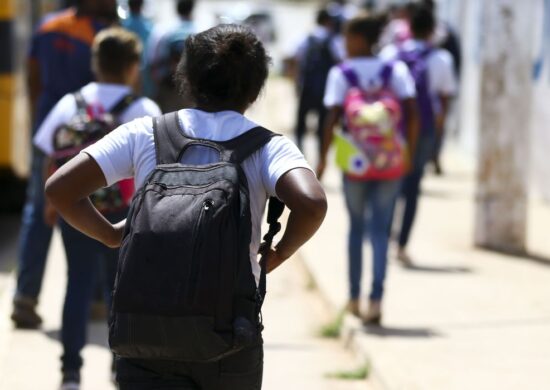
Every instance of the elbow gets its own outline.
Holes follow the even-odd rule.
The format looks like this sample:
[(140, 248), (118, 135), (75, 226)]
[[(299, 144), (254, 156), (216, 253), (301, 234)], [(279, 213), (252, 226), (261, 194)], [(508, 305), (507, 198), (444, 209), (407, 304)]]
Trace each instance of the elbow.
[(51, 204), (55, 206), (58, 204), (63, 193), (60, 189), (59, 180), (56, 180), (56, 175), (54, 174), (47, 179), (45, 185), (44, 189), (44, 193), (46, 198)]
[(328, 204), (325, 192), (321, 189), (320, 189), (314, 193), (309, 194), (302, 199), (301, 205), (299, 208), (302, 213), (307, 216), (313, 220), (318, 221), (319, 223), (323, 221), (326, 215), (328, 208)]

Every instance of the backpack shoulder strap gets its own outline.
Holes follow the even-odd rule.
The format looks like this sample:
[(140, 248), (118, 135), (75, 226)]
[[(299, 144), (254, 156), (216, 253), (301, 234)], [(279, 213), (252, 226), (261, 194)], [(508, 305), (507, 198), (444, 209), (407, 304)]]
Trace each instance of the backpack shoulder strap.
[(382, 81), (382, 86), (385, 88), (390, 86), (391, 81), (393, 73), (394, 63), (392, 62), (387, 62), (389, 63), (384, 64), (380, 73), (380, 77)]
[(250, 130), (233, 139), (226, 141), (214, 141), (189, 137), (185, 135), (181, 126), (177, 112), (172, 112), (153, 119), (153, 124), (155, 147), (157, 159), (157, 165), (168, 164), (179, 162), (183, 154), (188, 147), (192, 145), (198, 145), (208, 147), (217, 151), (220, 156), (220, 160), (240, 164), (251, 155), (269, 142), (271, 138), (278, 135), (262, 127), (257, 127)]
[(77, 109), (77, 112), (86, 112), (87, 108), (87, 103), (84, 98), (82, 93), (80, 90), (73, 93), (73, 96), (75, 100)]
[(141, 97), (132, 93), (129, 93), (121, 98), (118, 102), (114, 104), (112, 108), (109, 111), (109, 113), (116, 117), (123, 113), (129, 106), (140, 98)]
[[(281, 229), (281, 225), (278, 219), (282, 216), (285, 206), (285, 204), (276, 197), (270, 197), (268, 205), (267, 222), (269, 225), (269, 230), (264, 236), (262, 245), (260, 249), (260, 253), (263, 254), (270, 249), (271, 249), (274, 237)], [(258, 288), (259, 298), (259, 308), (260, 310), (265, 298), (267, 290), (267, 265), (265, 261), (261, 261), (260, 266), (261, 266), (261, 270)]]
[(358, 77), (355, 71), (348, 65), (344, 63), (341, 63), (341, 64), (337, 66), (339, 67), (343, 74), (345, 78), (351, 87), (355, 87), (360, 88), (360, 85)]
[(273, 137), (281, 135), (272, 132), (262, 127), (258, 126), (230, 140), (216, 143), (223, 147), (221, 157), (223, 161), (233, 162), (240, 164), (253, 154), (255, 152), (265, 146)]

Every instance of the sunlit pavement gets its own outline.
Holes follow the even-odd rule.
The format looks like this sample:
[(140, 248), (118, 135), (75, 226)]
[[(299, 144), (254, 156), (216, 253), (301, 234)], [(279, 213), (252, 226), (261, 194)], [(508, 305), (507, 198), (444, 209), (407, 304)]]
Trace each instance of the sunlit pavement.
[[(363, 365), (363, 361), (355, 358), (337, 341), (322, 340), (317, 336), (321, 327), (331, 320), (326, 304), (312, 287), (301, 258), (297, 256), (268, 277), (268, 297), (264, 309), (265, 370), (263, 389), (312, 389), (343, 390), (370, 389), (374, 387), (365, 381), (340, 381), (329, 379), (331, 375), (355, 370)], [(58, 339), (66, 273), (64, 253), (59, 235), (56, 232), (50, 249), (43, 291), (38, 309), (45, 321), (42, 331), (14, 331), (9, 318), (14, 281), (13, 275), (4, 276), (0, 281), (0, 389), (19, 390), (38, 389), (43, 390), (56, 389), (60, 381), (60, 362), (61, 348)], [(91, 324), (89, 331), (89, 342), (83, 353), (85, 363), (82, 372), (83, 390), (113, 389), (110, 380), (109, 368), (111, 359), (107, 344), (107, 330), (105, 324)], [(276, 78), (271, 80), (265, 95), (251, 112), (251, 116), (275, 131), (282, 132), (288, 129), (293, 118), (292, 99), (292, 89), (288, 83)], [(15, 254), (15, 239), (5, 248), (12, 258)]]
[[(508, 256), (478, 249), (473, 246), (475, 186), (472, 161), (464, 153), (449, 145), (444, 162), (446, 172), (443, 177), (428, 176), (423, 186), (424, 190), (411, 240), (410, 251), (415, 267), (404, 268), (397, 264), (394, 247), (391, 251), (384, 305), (383, 327), (362, 328), (350, 318), (345, 321), (344, 336), (354, 348), (371, 362), (373, 378), (385, 389), (499, 390), (524, 388), (541, 390), (550, 388), (550, 245), (549, 237), (550, 205), (535, 197), (529, 203), (529, 249), (537, 254), (529, 258)], [(324, 182), (329, 196), (329, 213), (317, 236), (303, 249), (302, 254), (320, 289), (335, 311), (345, 305), (347, 287), (346, 238), (348, 223), (340, 186), (340, 173), (333, 169), (327, 172)], [(366, 240), (364, 250), (364, 297), (368, 293), (370, 280), (370, 245)]]
[[(317, 337), (318, 330), (329, 318), (324, 305), (315, 292), (308, 289), (306, 274), (296, 257), (269, 277), (269, 294), (264, 309), (265, 370), (263, 389), (331, 389), (352, 390), (369, 388), (365, 381), (356, 382), (338, 381), (327, 378), (331, 374), (354, 370), (362, 365), (336, 341), (323, 340)], [(0, 327), (0, 389), (21, 390), (39, 389), (43, 390), (56, 389), (60, 380), (59, 372), (61, 348), (58, 338), (65, 281), (65, 261), (59, 235), (55, 234), (49, 259), (44, 292), (38, 309), (45, 321), (42, 331), (14, 331), (8, 319), (10, 306), (4, 294), (3, 299)], [(107, 333), (105, 324), (91, 324), (89, 331), (89, 342), (83, 353), (85, 364), (82, 372), (83, 390), (113, 389), (109, 377), (110, 355), (106, 342)]]

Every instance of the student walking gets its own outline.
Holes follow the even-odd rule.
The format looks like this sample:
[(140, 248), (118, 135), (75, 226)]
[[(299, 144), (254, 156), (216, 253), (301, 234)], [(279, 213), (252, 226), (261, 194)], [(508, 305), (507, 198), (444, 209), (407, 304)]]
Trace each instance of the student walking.
[[(455, 29), (447, 21), (437, 18), (437, 6), (434, 0), (423, 0), (422, 4), (430, 10), (436, 18), (436, 26), (431, 41), (434, 46), (444, 49), (452, 56), (455, 77), (458, 81), (460, 77), (462, 61), (462, 57), (460, 39), (459, 35)], [(442, 175), (443, 173), (440, 157), (446, 135), (448, 125), (453, 126), (453, 118), (458, 109), (454, 98), (449, 104), (449, 115), (452, 119), (450, 120), (451, 124), (446, 120), (444, 128), (436, 136), (435, 146), (431, 160), (436, 174)]]
[[(120, 28), (110, 28), (98, 33), (92, 48), (92, 63), (97, 82), (89, 83), (76, 93), (67, 95), (59, 101), (41, 125), (34, 139), (35, 145), (48, 156), (52, 168), (57, 167), (85, 146), (112, 130), (117, 123), (123, 123), (148, 115), (160, 115), (160, 110), (156, 104), (147, 98), (140, 98), (133, 95), (131, 87), (139, 76), (141, 44), (134, 34)], [(60, 226), (68, 264), (68, 279), (63, 311), (61, 339), (63, 345), (62, 366), (62, 390), (79, 390), (81, 367), (83, 363), (80, 353), (85, 344), (88, 315), (95, 286), (95, 279), (101, 277), (107, 281), (105, 296), (108, 303), (114, 282), (118, 252), (86, 236), (69, 225), (65, 220), (60, 220)], [(93, 194), (94, 203), (101, 211), (103, 217), (115, 223), (125, 218), (133, 189), (133, 183), (127, 181)], [(55, 210), (46, 202), (44, 217), (48, 225), (53, 225), (57, 218)]]
[(157, 25), (154, 29), (147, 45), (146, 62), (146, 67), (150, 73), (154, 83), (154, 88), (153, 95), (164, 113), (169, 112), (185, 107), (189, 107), (191, 103), (186, 95), (182, 96), (174, 79), (175, 74), (178, 62), (185, 50), (185, 42), (188, 37), (195, 32), (195, 26), (192, 19), (192, 15), (195, 4), (195, 0), (178, 0), (176, 6), (177, 13), (179, 19), (176, 23), (168, 25), (162, 24)]
[(296, 122), (296, 139), (298, 147), (303, 151), (303, 140), (307, 131), (307, 115), (313, 112), (316, 116), (317, 122), (316, 134), (318, 139), (318, 148), (321, 149), (323, 127), (326, 116), (326, 110), (323, 104), (323, 99), (328, 73), (331, 67), (342, 59), (342, 54), (336, 39), (336, 21), (325, 8), (317, 12), (317, 27), (300, 45), (295, 56), (297, 67), (296, 87), (299, 101)]
[[(235, 25), (221, 25), (186, 39), (186, 54), (178, 66), (178, 84), (186, 86), (195, 104), (193, 109), (185, 109), (157, 118), (146, 117), (119, 127), (58, 170), (47, 182), (46, 193), (65, 220), (77, 229), (110, 247), (122, 245), (110, 324), (110, 345), (117, 354), (117, 378), (121, 390), (159, 388), (244, 390), (261, 388), (263, 365), (262, 329), (260, 311), (265, 293), (266, 273), (275, 270), (315, 233), (327, 212), (325, 194), (301, 153), (288, 139), (261, 128), (244, 116), (244, 112), (257, 98), (267, 78), (269, 59), (262, 44), (247, 27)], [(138, 190), (126, 223), (110, 223), (97, 212), (86, 197), (99, 188), (133, 176)], [(268, 197), (276, 196), (291, 210), (282, 240), (272, 250), (270, 241), (278, 229), (276, 221), (282, 210), (272, 199), (268, 215), (270, 229), (261, 248), (261, 221)]]
[[(75, 7), (46, 16), (33, 35), (28, 63), (28, 86), (31, 110), (33, 135), (52, 108), (65, 94), (77, 90), (94, 79), (90, 65), (91, 45), (95, 34), (101, 29), (113, 22), (113, 13), (116, 18), (116, 0), (79, 0)], [(39, 149), (33, 147), (30, 179), (27, 190), (27, 198), (23, 212), (18, 251), (17, 284), (11, 318), (17, 328), (38, 328), (43, 320), (36, 312), (51, 235), (52, 229), (44, 223), (43, 215), (44, 203), (43, 189), (44, 155)]]
[[(320, 162), (317, 171), (320, 178), (325, 170), (327, 153), (334, 135), (334, 129), (343, 118), (344, 133), (336, 137), (337, 162), (344, 169), (343, 186), (350, 223), (348, 242), (349, 278), (349, 311), (363, 319), (364, 323), (378, 323), (381, 319), (381, 307), (387, 263), (388, 231), (393, 208), (399, 191), (400, 181), (408, 166), (404, 134), (410, 151), (413, 156), (417, 127), (414, 83), (406, 66), (400, 61), (385, 63), (375, 54), (374, 50), (384, 26), (384, 19), (373, 16), (360, 16), (351, 20), (345, 28), (345, 38), (349, 59), (330, 70), (324, 101), (329, 111)], [(362, 250), (365, 229), (368, 225), (373, 250), (372, 269), (372, 284), (367, 313), (360, 313), (360, 294), (363, 257)], [(403, 135), (400, 129), (401, 118), (405, 118)], [(371, 219), (367, 224), (367, 212)]]
[(430, 9), (425, 7), (414, 7), (411, 19), (411, 28), (414, 38), (404, 43), (400, 46), (389, 46), (381, 52), (382, 57), (389, 60), (397, 58), (403, 60), (408, 66), (415, 81), (417, 96), (418, 110), (420, 114), (420, 132), (416, 154), (411, 170), (403, 182), (401, 194), (404, 204), (404, 211), (401, 220), (398, 242), (398, 259), (405, 265), (411, 265), (412, 261), (406, 249), (417, 211), (417, 207), (425, 165), (432, 157), (437, 138), (442, 136), (449, 106), (449, 101), (456, 91), (456, 80), (453, 67), (453, 61), (451, 56), (446, 50), (433, 47), (430, 42), (436, 26), (436, 20)]
[[(148, 52), (146, 46), (149, 40), (153, 27), (152, 22), (143, 15), (142, 11), (144, 3), (144, 0), (128, 0), (129, 14), (125, 19), (121, 20), (121, 26), (134, 33), (139, 37), (144, 48), (144, 53)], [(150, 73), (146, 68), (145, 56), (143, 53), (142, 58), (142, 69), (138, 88), (135, 90), (140, 90), (145, 96), (152, 97), (153, 95), (153, 87)]]

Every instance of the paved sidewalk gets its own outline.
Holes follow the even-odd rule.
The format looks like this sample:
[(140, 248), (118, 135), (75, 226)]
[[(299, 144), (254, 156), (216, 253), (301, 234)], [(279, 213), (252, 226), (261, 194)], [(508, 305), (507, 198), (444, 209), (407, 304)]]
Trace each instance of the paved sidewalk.
[[(383, 327), (362, 328), (358, 322), (349, 316), (345, 320), (344, 337), (358, 353), (367, 357), (373, 366), (374, 377), (388, 389), (424, 390), (477, 389), (550, 389), (550, 263), (502, 255), (473, 248), (474, 186), (472, 166), (461, 155), (450, 151), (445, 158), (446, 175), (440, 178), (427, 177), (410, 250), (416, 265), (410, 269), (401, 268), (391, 255), (384, 305)], [(302, 254), (320, 289), (335, 312), (345, 305), (347, 298), (347, 262), (346, 255), (347, 217), (341, 193), (339, 173), (332, 169), (327, 174), (325, 184), (329, 197), (329, 214), (319, 233), (303, 250)], [(529, 228), (530, 249), (550, 255), (550, 243), (548, 236), (550, 225), (550, 207), (535, 199), (531, 204)], [(364, 295), (369, 292), (370, 262), (370, 248), (367, 240), (365, 244)]]
[[(327, 390), (363, 390), (373, 388), (364, 381), (341, 381), (328, 378), (327, 374), (351, 371), (360, 367), (361, 363), (337, 341), (324, 340), (317, 337), (319, 326), (329, 320), (330, 315), (323, 301), (308, 286), (307, 273), (299, 258), (295, 258), (268, 278), (269, 293), (264, 309), (265, 368), (263, 390), (287, 389), (292, 390), (312, 389)], [(39, 331), (14, 330), (9, 319), (14, 282), (13, 275), (0, 296), (0, 390), (56, 390), (61, 379), (59, 374), (61, 348), (58, 338), (66, 274), (64, 254), (59, 235), (55, 233), (51, 248), (41, 301), (38, 310), (44, 317), (44, 328)], [(89, 342), (83, 352), (84, 366), (82, 374), (82, 390), (109, 390), (114, 388), (110, 382), (109, 374), (111, 358), (107, 343), (106, 324), (96, 323), (89, 327)]]
[[(294, 259), (268, 278), (268, 297), (264, 309), (265, 366), (263, 390), (287, 390), (317, 389), (322, 390), (364, 390), (374, 388), (365, 381), (352, 382), (329, 379), (326, 374), (351, 371), (361, 366), (364, 361), (358, 360), (337, 341), (318, 339), (317, 334), (322, 325), (331, 319), (326, 305), (308, 285), (307, 273), (300, 259)], [(59, 386), (60, 376), (59, 372), (61, 348), (57, 337), (60, 323), (66, 271), (63, 250), (59, 236), (56, 232), (50, 251), (44, 283), (44, 289), (38, 310), (44, 317), (43, 331), (14, 331), (9, 318), (14, 286), (13, 274), (0, 272), (0, 390), (54, 390)], [(89, 331), (89, 343), (83, 353), (85, 363), (82, 374), (83, 390), (114, 390), (109, 377), (110, 355), (107, 345), (107, 330), (105, 324), (93, 324)], [(261, 123), (278, 132), (283, 132), (290, 128), (294, 117), (292, 103), (293, 90), (290, 84), (277, 78), (270, 80), (269, 91), (252, 110), (251, 115)], [(15, 259), (16, 228), (18, 217), (4, 227), (11, 234), (10, 245), (5, 241), (6, 251), (0, 253)]]

